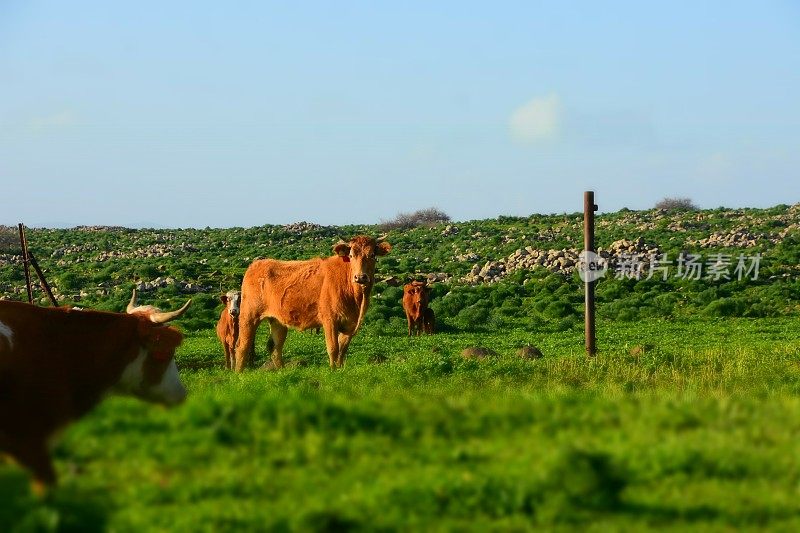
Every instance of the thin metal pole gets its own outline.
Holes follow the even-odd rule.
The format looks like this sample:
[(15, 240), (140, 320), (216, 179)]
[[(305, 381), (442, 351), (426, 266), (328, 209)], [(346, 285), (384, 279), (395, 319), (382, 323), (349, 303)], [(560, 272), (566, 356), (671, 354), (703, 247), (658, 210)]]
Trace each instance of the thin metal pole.
[[(595, 302), (594, 294), (596, 281), (587, 276), (587, 281), (585, 281), (585, 344), (587, 355), (593, 357), (596, 353)], [(594, 214), (597, 208), (594, 202), (594, 191), (585, 191), (584, 196), (584, 251), (595, 253), (594, 242)]]
[(33, 303), (33, 299), (31, 283), (28, 251), (27, 244), (24, 232), (24, 227), (22, 223), (19, 223), (18, 226), (23, 263), (26, 282), (27, 295), (29, 303)]

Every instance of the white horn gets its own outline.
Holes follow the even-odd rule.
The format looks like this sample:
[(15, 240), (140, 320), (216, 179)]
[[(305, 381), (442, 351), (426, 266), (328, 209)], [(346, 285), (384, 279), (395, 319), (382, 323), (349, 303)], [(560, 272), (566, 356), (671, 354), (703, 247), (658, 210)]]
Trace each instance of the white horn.
[(173, 320), (181, 316), (188, 308), (193, 300), (189, 299), (179, 310), (168, 312), (158, 312), (150, 314), (150, 318), (151, 322), (160, 324), (168, 322)]
[(135, 309), (136, 305), (136, 297), (137, 299), (136, 289), (134, 288), (132, 292), (132, 296), (130, 301), (128, 305), (127, 306), (126, 311), (129, 315)]

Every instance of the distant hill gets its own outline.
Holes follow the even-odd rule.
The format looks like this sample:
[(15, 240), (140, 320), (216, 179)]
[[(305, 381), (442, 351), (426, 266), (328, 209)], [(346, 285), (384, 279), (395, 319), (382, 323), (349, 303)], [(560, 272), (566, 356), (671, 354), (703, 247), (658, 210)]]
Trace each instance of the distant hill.
[[(629, 321), (644, 316), (672, 317), (700, 312), (717, 316), (764, 316), (799, 312), (800, 303), (800, 204), (762, 209), (720, 209), (677, 212), (663, 210), (629, 211), (600, 214), (596, 222), (597, 245), (612, 267), (597, 287), (600, 317)], [(296, 259), (330, 254), (332, 244), (341, 236), (382, 233), (381, 226), (325, 226), (300, 221), (294, 224), (224, 229), (134, 229), (98, 226), (63, 229), (29, 229), (26, 237), (62, 303), (122, 311), (135, 283), (142, 289), (141, 300), (171, 306), (190, 296), (196, 300), (184, 324), (188, 329), (211, 327), (216, 317), (217, 293), (238, 286), (248, 264), (257, 257)], [(469, 322), (484, 323), (523, 320), (572, 326), (581, 312), (582, 284), (574, 270), (582, 244), (582, 214), (574, 213), (440, 223), (427, 227), (389, 230), (388, 239), (394, 246), (392, 253), (379, 261), (378, 272), (381, 279), (393, 276), (401, 280), (426, 277), (435, 281), (434, 308), (446, 320), (469, 328)], [(0, 227), (0, 298), (25, 299), (24, 276), (15, 245), (16, 228)], [(375, 302), (368, 318), (385, 327), (402, 314), (396, 288), (377, 283)], [(696, 255), (703, 268), (699, 280), (677, 276), (680, 253)], [(741, 261), (752, 270), (747, 276), (737, 276), (736, 266)], [(641, 265), (640, 280), (631, 269), (634, 261)], [(615, 269), (635, 277), (616, 279)], [(649, 280), (651, 256), (657, 269)], [(753, 262), (758, 262), (758, 279), (754, 279)]]

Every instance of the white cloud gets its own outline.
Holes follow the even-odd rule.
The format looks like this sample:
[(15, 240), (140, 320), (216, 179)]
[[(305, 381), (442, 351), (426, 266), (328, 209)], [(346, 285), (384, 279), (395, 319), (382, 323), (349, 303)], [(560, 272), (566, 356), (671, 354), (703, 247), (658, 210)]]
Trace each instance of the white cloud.
[(77, 121), (77, 116), (71, 109), (67, 109), (52, 114), (33, 118), (29, 122), (29, 127), (35, 131), (39, 131), (66, 127), (75, 124)]
[(734, 163), (730, 156), (725, 153), (717, 152), (702, 158), (696, 166), (695, 173), (700, 180), (709, 183), (723, 183), (729, 181), (733, 174), (735, 168)]
[(515, 110), (511, 115), (509, 121), (509, 127), (512, 138), (523, 143), (535, 143), (553, 139), (558, 135), (561, 122), (561, 107), (560, 98), (555, 93), (546, 96), (534, 98)]

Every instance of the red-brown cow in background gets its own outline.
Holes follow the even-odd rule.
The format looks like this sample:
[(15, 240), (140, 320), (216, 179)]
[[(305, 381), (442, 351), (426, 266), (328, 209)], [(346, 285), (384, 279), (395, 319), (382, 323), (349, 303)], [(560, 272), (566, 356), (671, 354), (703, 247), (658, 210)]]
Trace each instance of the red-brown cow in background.
[(232, 290), (220, 296), (220, 300), (224, 305), (216, 329), (218, 337), (223, 347), (225, 355), (227, 369), (234, 369), (235, 355), (235, 350), (239, 333), (239, 319), (241, 296), (241, 292)]
[(236, 371), (242, 371), (252, 356), (256, 331), (263, 319), (270, 322), (271, 336), (268, 346), (275, 367), (282, 367), (282, 350), (289, 327), (301, 330), (322, 327), (324, 331), (330, 367), (334, 368), (343, 366), (351, 339), (359, 329), (368, 307), (373, 284), (377, 257), (385, 255), (391, 250), (391, 245), (380, 238), (376, 240), (367, 236), (356, 236), (348, 242), (341, 240), (333, 246), (334, 256), (300, 261), (256, 260), (248, 268), (243, 278), (239, 341), (236, 352)]
[(145, 314), (124, 314), (60, 308), (41, 308), (22, 302), (0, 301), (0, 451), (8, 454), (33, 473), (37, 488), (41, 489), (56, 482), (56, 476), (49, 452), (56, 434), (70, 423), (86, 414), (110, 392), (134, 395), (144, 400), (174, 405), (184, 401), (186, 391), (180, 380), (173, 354), (183, 338), (177, 329), (153, 323)]
[(408, 335), (419, 335), (424, 331), (428, 333), (424, 326), (424, 319), (428, 305), (430, 288), (426, 286), (426, 282), (422, 281), (413, 281), (403, 286), (403, 306), (408, 322)]

